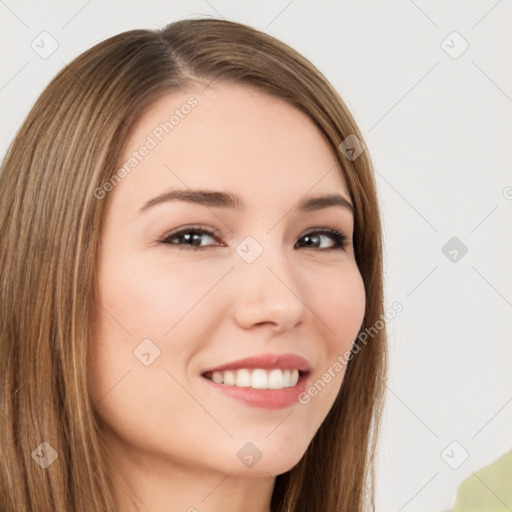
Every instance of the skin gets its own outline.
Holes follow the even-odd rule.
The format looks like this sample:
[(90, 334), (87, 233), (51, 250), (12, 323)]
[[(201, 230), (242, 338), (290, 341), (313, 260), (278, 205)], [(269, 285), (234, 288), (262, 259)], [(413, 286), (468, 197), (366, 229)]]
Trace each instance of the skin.
[[(274, 410), (252, 407), (217, 392), (200, 375), (210, 367), (263, 353), (294, 353), (306, 358), (314, 368), (309, 383), (314, 383), (352, 345), (362, 323), (365, 307), (364, 285), (355, 260), (352, 243), (353, 217), (349, 210), (338, 206), (304, 214), (294, 210), (295, 203), (305, 197), (336, 192), (351, 200), (329, 144), (310, 118), (289, 104), (245, 86), (222, 83), (210, 88), (173, 93), (158, 101), (138, 122), (127, 142), (120, 166), (144, 143), (148, 134), (193, 95), (199, 103), (103, 200), (108, 200), (98, 254), (98, 289), (94, 339), (91, 344), (90, 393), (110, 455), (116, 458), (145, 512), (195, 511), (204, 512), (269, 512), (275, 476), (296, 466), (330, 409), (342, 384), (344, 369), (308, 404)], [(237, 193), (246, 203), (245, 213), (175, 201), (160, 204), (139, 213), (141, 205), (172, 187), (213, 189)], [(202, 234), (200, 250), (159, 242), (172, 231), (195, 223), (220, 232), (218, 239)], [(303, 234), (317, 227), (335, 228), (347, 237), (348, 245), (340, 250), (327, 250), (336, 243), (329, 235), (322, 235), (316, 245), (306, 246)], [(262, 254), (250, 265), (236, 253), (236, 246), (250, 235), (264, 248)], [(160, 355), (147, 367), (133, 354), (136, 347), (147, 337), (160, 349)], [(250, 468), (241, 463), (236, 453), (249, 441), (262, 453), (262, 458)], [(122, 501), (127, 499), (124, 490), (116, 489)], [(127, 501), (121, 510), (133, 511)]]

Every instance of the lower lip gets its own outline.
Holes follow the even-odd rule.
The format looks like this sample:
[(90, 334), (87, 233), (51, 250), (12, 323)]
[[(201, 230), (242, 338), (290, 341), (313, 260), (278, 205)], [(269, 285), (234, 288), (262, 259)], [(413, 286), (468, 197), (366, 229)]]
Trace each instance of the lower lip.
[(279, 389), (257, 389), (250, 387), (244, 387), (230, 386), (223, 384), (218, 384), (205, 377), (202, 377), (207, 383), (226, 396), (234, 399), (253, 407), (269, 409), (280, 409), (292, 406), (298, 402), (299, 395), (305, 391), (309, 373), (304, 373), (299, 375), (299, 379), (296, 386)]

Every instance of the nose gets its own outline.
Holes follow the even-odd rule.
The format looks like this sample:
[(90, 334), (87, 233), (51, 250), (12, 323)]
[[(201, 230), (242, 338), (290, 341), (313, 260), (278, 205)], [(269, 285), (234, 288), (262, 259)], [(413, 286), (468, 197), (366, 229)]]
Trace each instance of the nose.
[(232, 276), (235, 283), (235, 319), (239, 326), (245, 329), (256, 327), (260, 328), (267, 325), (275, 333), (284, 332), (300, 325), (308, 309), (300, 287), (300, 276), (297, 269), (292, 267), (292, 262), (281, 244), (268, 242), (259, 256), (252, 262), (237, 254)]

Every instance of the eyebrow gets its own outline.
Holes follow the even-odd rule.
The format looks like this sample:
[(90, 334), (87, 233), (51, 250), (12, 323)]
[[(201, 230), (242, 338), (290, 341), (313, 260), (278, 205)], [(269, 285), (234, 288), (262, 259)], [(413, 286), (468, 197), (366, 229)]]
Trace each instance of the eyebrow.
[[(245, 205), (242, 199), (233, 193), (200, 189), (192, 190), (194, 189), (182, 190), (175, 189), (163, 193), (146, 202), (139, 210), (141, 213), (156, 205), (166, 202), (175, 201), (182, 201), (208, 207), (231, 209), (240, 212), (245, 211)], [(327, 195), (310, 197), (302, 200), (296, 207), (299, 211), (306, 212), (316, 211), (322, 209), (335, 206), (339, 206), (349, 210), (354, 216), (354, 207), (346, 198), (339, 194), (329, 194)]]

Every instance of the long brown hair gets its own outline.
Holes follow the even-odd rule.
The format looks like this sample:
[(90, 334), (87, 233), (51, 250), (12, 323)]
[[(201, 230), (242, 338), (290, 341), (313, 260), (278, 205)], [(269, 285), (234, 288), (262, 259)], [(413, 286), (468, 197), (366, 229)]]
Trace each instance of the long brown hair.
[[(160, 30), (130, 30), (95, 45), (62, 69), (43, 91), (10, 145), (0, 171), (0, 272), (0, 374), (1, 378), (0, 467), (0, 509), (4, 512), (54, 511), (59, 512), (117, 511), (112, 481), (117, 475), (106, 456), (87, 386), (88, 345), (92, 331), (96, 283), (95, 262), (106, 200), (98, 200), (93, 193), (115, 173), (121, 151), (135, 123), (153, 102), (170, 93), (219, 80), (248, 85), (284, 100), (309, 115), (330, 142), (338, 160), (355, 209), (354, 240), (355, 257), (366, 288), (366, 309), (361, 331), (374, 326), (383, 316), (382, 235), (375, 182), (368, 150), (352, 160), (337, 148), (351, 134), (364, 141), (351, 113), (329, 82), (311, 63), (287, 45), (248, 26), (233, 22), (205, 18), (180, 20)], [(276, 477), (271, 506), (273, 512), (349, 512), (374, 510), (374, 472), (377, 435), (382, 412), (387, 364), (386, 334), (384, 326), (350, 358), (339, 395), (301, 460), (289, 471)]]

